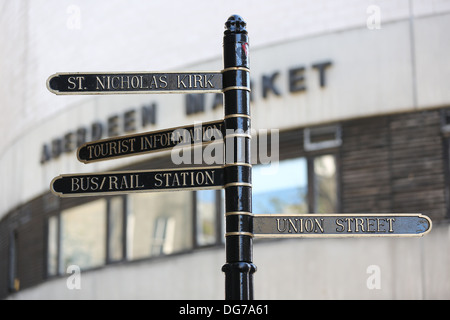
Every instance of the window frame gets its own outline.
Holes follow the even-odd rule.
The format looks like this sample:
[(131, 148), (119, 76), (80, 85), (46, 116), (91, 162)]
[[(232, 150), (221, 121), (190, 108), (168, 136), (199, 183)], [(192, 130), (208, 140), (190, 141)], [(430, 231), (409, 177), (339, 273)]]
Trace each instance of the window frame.
[(307, 160), (308, 180), (308, 209), (309, 213), (319, 213), (316, 207), (316, 196), (315, 192), (316, 188), (316, 178), (314, 164), (314, 160), (319, 157), (330, 155), (334, 157), (336, 170), (335, 174), (336, 184), (336, 197), (335, 212), (328, 212), (331, 213), (337, 213), (341, 212), (342, 205), (341, 196), (341, 174), (340, 157), (340, 153), (336, 150), (321, 150), (321, 152), (311, 154), (306, 156)]
[(224, 208), (222, 204), (222, 198), (223, 194), (221, 189), (217, 190), (207, 190), (210, 192), (214, 192), (214, 201), (215, 231), (214, 229), (215, 237), (215, 241), (210, 244), (200, 244), (198, 237), (198, 229), (197, 224), (199, 217), (197, 197), (198, 191), (192, 191), (193, 202), (192, 200), (193, 208), (192, 206), (193, 232), (192, 234), (193, 238), (193, 249), (206, 248), (224, 244), (224, 227), (223, 229), (224, 221)]
[[(45, 278), (51, 278), (59, 276), (62, 272), (61, 271), (61, 219), (60, 212), (50, 215), (46, 218), (45, 231), (45, 258), (44, 262), (45, 272)], [(56, 262), (55, 273), (53, 274), (49, 273), (49, 260), (50, 254), (49, 250), (50, 232), (50, 221), (52, 218), (56, 219), (56, 256), (55, 258)]]
[[(123, 261), (127, 260), (127, 225), (128, 221), (127, 206), (127, 202), (128, 198), (126, 194), (122, 195), (107, 198), (106, 211), (106, 246), (105, 263), (106, 265), (110, 264), (119, 263)], [(112, 205), (111, 203), (113, 198), (122, 198), (122, 226), (121, 230), (122, 234), (121, 236), (122, 246), (121, 258), (117, 260), (112, 260), (110, 251), (111, 247), (111, 223)]]

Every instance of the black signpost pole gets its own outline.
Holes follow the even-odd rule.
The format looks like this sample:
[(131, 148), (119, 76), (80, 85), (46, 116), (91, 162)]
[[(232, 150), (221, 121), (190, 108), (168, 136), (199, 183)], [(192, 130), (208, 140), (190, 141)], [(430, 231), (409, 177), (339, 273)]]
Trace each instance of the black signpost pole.
[(252, 263), (253, 231), (253, 219), (251, 206), (252, 200), (250, 149), (251, 145), (250, 124), (250, 89), (248, 43), (248, 35), (246, 29), (246, 24), (240, 16), (232, 15), (225, 24), (226, 28), (224, 33), (223, 52), (224, 65), (223, 76), (225, 139), (225, 161), (224, 172), (226, 239), (226, 264), (221, 268), (225, 275), (225, 299), (230, 300), (253, 300), (253, 274), (256, 270), (256, 266)]

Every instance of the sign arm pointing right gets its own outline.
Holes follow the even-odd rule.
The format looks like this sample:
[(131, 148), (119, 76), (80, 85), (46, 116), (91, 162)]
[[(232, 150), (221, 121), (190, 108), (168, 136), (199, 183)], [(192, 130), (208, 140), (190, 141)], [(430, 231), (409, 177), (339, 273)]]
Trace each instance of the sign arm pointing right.
[(432, 225), (431, 219), (425, 215), (419, 214), (400, 214), (390, 213), (368, 214), (346, 214), (335, 213), (331, 214), (255, 214), (253, 218), (253, 232), (255, 237), (268, 238), (288, 238), (321, 237), (325, 238), (336, 237), (366, 237), (403, 236), (422, 236), (430, 232)]

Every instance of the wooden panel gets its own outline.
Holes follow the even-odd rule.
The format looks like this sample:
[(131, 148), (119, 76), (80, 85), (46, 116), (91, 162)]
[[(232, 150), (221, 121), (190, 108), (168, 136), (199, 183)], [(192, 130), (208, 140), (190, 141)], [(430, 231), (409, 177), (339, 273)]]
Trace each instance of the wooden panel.
[(387, 118), (382, 117), (377, 118), (357, 120), (347, 122), (342, 124), (343, 136), (343, 144), (341, 150), (341, 182), (342, 188), (341, 194), (342, 208), (344, 213), (364, 213), (389, 212), (391, 208), (391, 201), (390, 197), (391, 189), (390, 183), (389, 144), (389, 130)]
[(343, 145), (341, 149), (342, 204), (344, 212), (375, 212), (379, 211), (388, 212), (421, 212), (429, 215), (435, 221), (444, 219), (447, 213), (445, 196), (446, 182), (442, 137), (440, 131), (441, 123), (439, 110), (379, 117), (368, 119), (349, 121), (343, 124)]

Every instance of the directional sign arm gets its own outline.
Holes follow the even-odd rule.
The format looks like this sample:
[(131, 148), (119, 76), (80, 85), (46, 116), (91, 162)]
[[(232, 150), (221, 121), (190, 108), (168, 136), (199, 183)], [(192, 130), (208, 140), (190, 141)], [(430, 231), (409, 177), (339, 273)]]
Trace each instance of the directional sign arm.
[(166, 150), (179, 146), (191, 146), (200, 145), (223, 139), (224, 131), (224, 120), (205, 122), (183, 127), (179, 127), (149, 132), (99, 140), (87, 143), (78, 148), (77, 156), (80, 162), (87, 163), (124, 157)]
[(223, 167), (208, 167), (206, 168), (195, 168), (173, 169), (157, 170), (135, 171), (128, 171), (67, 175), (62, 175), (53, 179), (51, 183), (51, 191), (55, 194), (61, 197), (92, 196), (98, 196), (108, 194), (117, 194), (141, 192), (162, 191), (175, 191), (205, 189), (219, 189), (223, 187)]
[(221, 93), (223, 85), (222, 71), (188, 72), (181, 71), (179, 72), (131, 72), (119, 73), (115, 72), (93, 73), (58, 73), (49, 77), (47, 81), (47, 87), (49, 91), (55, 94), (60, 94), (67, 95), (74, 94), (78, 95), (95, 94), (110, 94), (133, 93), (137, 94), (150, 93)]
[(381, 214), (340, 214), (314, 214), (310, 215), (302, 214), (293, 215), (283, 214), (255, 214), (253, 221), (253, 231), (255, 237), (270, 238), (291, 238), (314, 237), (361, 237), (373, 236), (377, 237), (384, 236), (422, 236), (430, 231), (432, 227), (432, 223), (430, 218), (421, 214), (395, 214), (391, 213)]

